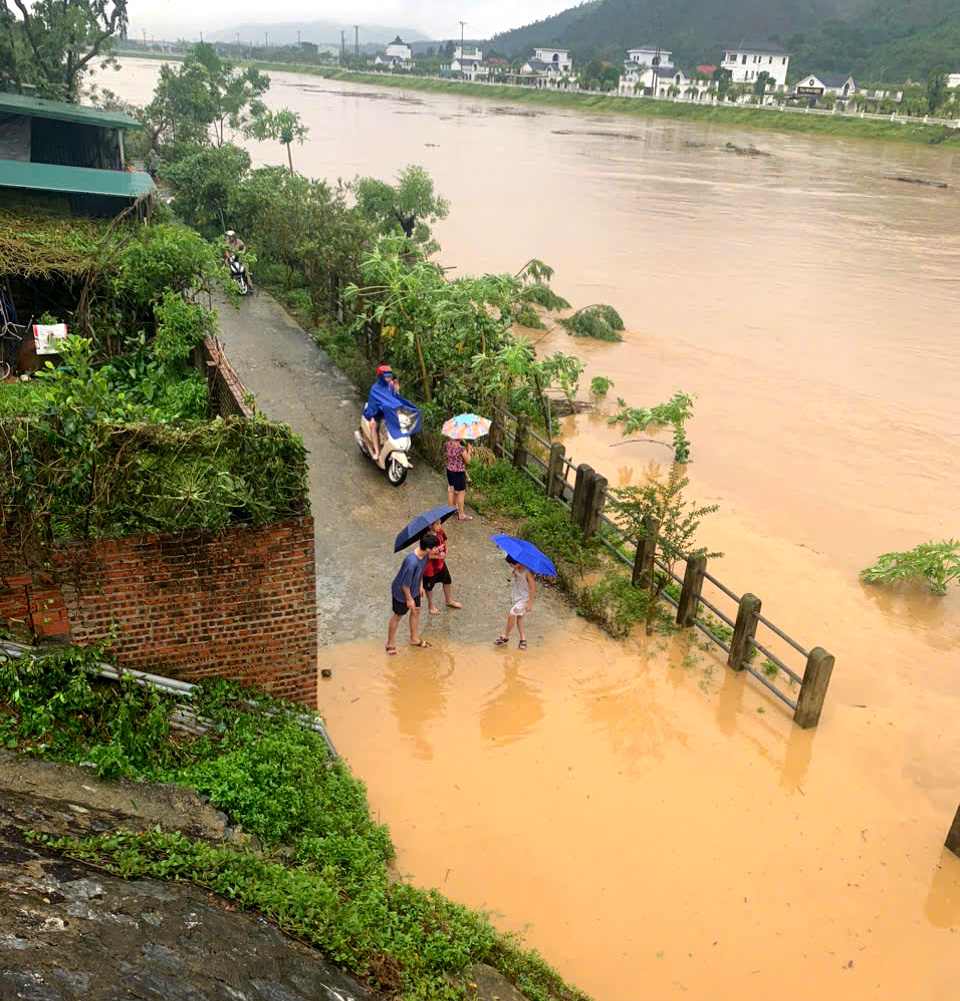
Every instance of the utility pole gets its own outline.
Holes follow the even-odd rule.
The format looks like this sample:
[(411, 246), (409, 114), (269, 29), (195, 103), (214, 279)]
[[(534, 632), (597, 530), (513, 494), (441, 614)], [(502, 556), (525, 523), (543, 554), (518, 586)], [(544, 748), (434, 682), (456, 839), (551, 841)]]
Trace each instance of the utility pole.
[(460, 79), (463, 80), (464, 76), (463, 68), (465, 52), (464, 51), (464, 33), (465, 21), (461, 20), (458, 23), (461, 28), (461, 47), (459, 64), (460, 62)]
[(297, 30), (297, 45), (298, 51), (301, 47), (301, 34), (300, 30)]
[(203, 34), (201, 30), (199, 34), (201, 45), (203, 42)]
[(236, 32), (236, 41), (238, 49), (239, 51), (240, 45), (240, 37), (239, 32)]
[(145, 51), (147, 47), (147, 43), (146, 32), (144, 28), (142, 32), (143, 36), (143, 43), (144, 49)]
[(358, 60), (359, 56), (359, 25), (354, 25), (355, 31), (355, 56)]
[(265, 44), (265, 54), (268, 47), (268, 32), (266, 31), (264, 32)]
[(341, 30), (341, 64), (345, 64), (345, 31)]

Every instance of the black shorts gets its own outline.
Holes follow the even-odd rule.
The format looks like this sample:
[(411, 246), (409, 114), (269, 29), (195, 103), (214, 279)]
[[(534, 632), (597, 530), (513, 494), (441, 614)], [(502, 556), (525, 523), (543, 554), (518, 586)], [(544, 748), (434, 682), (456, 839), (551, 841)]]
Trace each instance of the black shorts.
[(447, 469), (447, 476), (448, 484), (457, 492), (466, 492), (466, 471), (454, 471)]
[[(391, 596), (393, 613), (402, 616), (406, 614), (409, 610), (405, 601), (398, 601)], [(420, 608), (421, 599), (419, 593), (414, 597), (415, 607)]]
[(436, 574), (432, 576), (424, 576), (423, 581), (424, 590), (430, 593), (436, 584), (448, 585), (452, 584), (452, 579), (445, 563), (441, 570)]

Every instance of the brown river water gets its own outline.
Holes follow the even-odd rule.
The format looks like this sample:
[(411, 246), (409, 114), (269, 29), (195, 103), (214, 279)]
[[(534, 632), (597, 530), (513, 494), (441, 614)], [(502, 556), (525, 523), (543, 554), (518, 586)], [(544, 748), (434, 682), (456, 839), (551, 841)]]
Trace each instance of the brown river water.
[[(399, 847), (401, 870), (469, 905), (488, 908), (598, 1000), (796, 998), (953, 1001), (960, 996), (960, 862), (941, 847), (960, 796), (960, 587), (946, 598), (862, 586), (856, 572), (881, 552), (960, 534), (960, 433), (956, 424), (960, 366), (960, 160), (947, 151), (561, 111), (535, 114), (470, 98), (419, 95), (275, 72), (269, 103), (299, 110), (311, 135), (293, 154), (299, 171), (333, 180), (363, 173), (388, 177), (409, 162), (424, 164), (453, 206), (450, 218), (436, 227), (444, 262), (459, 272), (517, 270), (533, 255), (556, 267), (555, 288), (576, 306), (608, 301), (622, 313), (628, 330), (621, 345), (579, 340), (552, 331), (539, 347), (578, 353), (595, 373), (614, 378), (612, 396), (651, 406), (678, 390), (695, 393), (690, 496), (721, 506), (703, 525), (703, 541), (727, 554), (712, 569), (730, 588), (760, 594), (767, 615), (807, 646), (825, 645), (838, 659), (821, 726), (802, 732), (756, 682), (734, 675), (689, 639), (615, 641), (575, 620), (523, 655), (456, 643), (422, 657), (384, 662), (380, 638), (333, 647), (326, 659), (363, 681), (323, 692), (328, 720)], [(614, 485), (635, 482), (670, 455), (660, 444), (625, 444), (597, 413), (565, 420), (567, 453), (600, 469)], [(159, 64), (131, 61), (101, 81), (133, 102), (148, 100)], [(726, 141), (761, 147), (769, 157), (746, 157), (718, 151)], [(887, 181), (886, 174), (948, 181), (946, 190)], [(256, 162), (284, 162), (282, 149), (255, 145)]]

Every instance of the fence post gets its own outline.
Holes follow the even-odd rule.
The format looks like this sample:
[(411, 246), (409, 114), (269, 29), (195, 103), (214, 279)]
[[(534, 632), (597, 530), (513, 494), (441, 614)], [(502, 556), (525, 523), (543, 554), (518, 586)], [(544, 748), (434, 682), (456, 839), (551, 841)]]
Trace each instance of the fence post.
[(637, 548), (632, 577), (633, 586), (648, 587), (652, 577), (656, 550), (658, 542), (660, 523), (658, 519), (648, 515), (643, 520), (643, 525), (645, 530), (643, 538), (637, 540)]
[(601, 524), (601, 515), (605, 505), (606, 497), (607, 479), (594, 472), (590, 479), (586, 492), (583, 531), (586, 539), (590, 538), (598, 532)]
[(513, 457), (512, 461), (514, 467), (522, 471), (526, 471), (528, 461), (527, 442), (529, 423), (529, 417), (523, 413), (517, 416), (517, 423), (515, 435)]
[(945, 842), (945, 846), (956, 855), (960, 858), (960, 808), (959, 806), (956, 815)]
[(794, 717), (794, 721), (802, 728), (809, 728), (817, 726), (821, 713), (834, 664), (834, 657), (821, 647), (815, 647), (808, 656)]
[(679, 600), (676, 620), (677, 624), (683, 627), (692, 626), (694, 621), (697, 617), (707, 561), (705, 557), (695, 557), (687, 560), (683, 583)]
[(748, 664), (750, 652), (750, 642), (755, 636), (761, 608), (761, 600), (751, 593), (747, 593), (742, 596), (739, 604), (735, 627), (730, 643), (730, 650), (728, 658), (728, 666), (737, 671), (743, 670)]
[(571, 521), (582, 528), (585, 524), (586, 512), (586, 502), (592, 476), (594, 471), (588, 464), (582, 463), (577, 467), (574, 491), (571, 507)]
[(546, 494), (548, 498), (555, 497), (562, 497), (564, 479), (562, 476), (563, 462), (565, 455), (565, 446), (561, 443), (554, 442), (551, 447), (546, 477)]
[(489, 447), (496, 458), (503, 453), (503, 449), (505, 437), (504, 432), (504, 419), (502, 414), (499, 410), (495, 410), (491, 423), (488, 441)]

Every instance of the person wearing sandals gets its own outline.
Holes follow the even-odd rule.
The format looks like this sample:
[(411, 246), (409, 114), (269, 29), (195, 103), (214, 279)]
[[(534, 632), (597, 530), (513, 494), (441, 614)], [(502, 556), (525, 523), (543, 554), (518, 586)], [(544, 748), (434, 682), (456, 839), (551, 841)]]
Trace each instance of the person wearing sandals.
[(505, 558), (512, 568), (508, 580), (512, 585), (512, 605), (509, 613), (505, 632), (495, 640), (495, 646), (508, 645), (511, 631), (516, 623), (519, 636), (518, 649), (525, 650), (527, 646), (523, 626), (524, 616), (531, 611), (535, 595), (536, 587), (534, 575), (529, 569), (510, 556)]
[(448, 502), (450, 506), (456, 506), (458, 513), (458, 517), (460, 521), (472, 520), (472, 516), (466, 515), (464, 509), (467, 476), (466, 467), (470, 462), (472, 457), (472, 446), (469, 441), (465, 443), (455, 439), (449, 439), (446, 444), (446, 465), (448, 485)]
[(429, 559), (435, 555), (440, 542), (435, 535), (427, 533), (423, 535), (415, 549), (405, 557), (398, 572), (391, 585), (392, 608), (393, 614), (389, 622), (386, 649), (387, 655), (396, 655), (395, 636), (401, 618), (410, 612), (410, 645), (427, 649), (431, 644), (419, 637), (418, 631), (421, 597), (424, 592), (422, 583), (425, 568)]
[(452, 579), (446, 563), (446, 534), (443, 530), (441, 521), (437, 520), (428, 527), (427, 531), (438, 539), (439, 543), (434, 555), (428, 561), (424, 572), (423, 586), (427, 599), (429, 614), (434, 615), (440, 614), (440, 610), (435, 606), (432, 592), (437, 583), (441, 584), (446, 606), (455, 609), (462, 609), (462, 604), (452, 599), (451, 592)]

